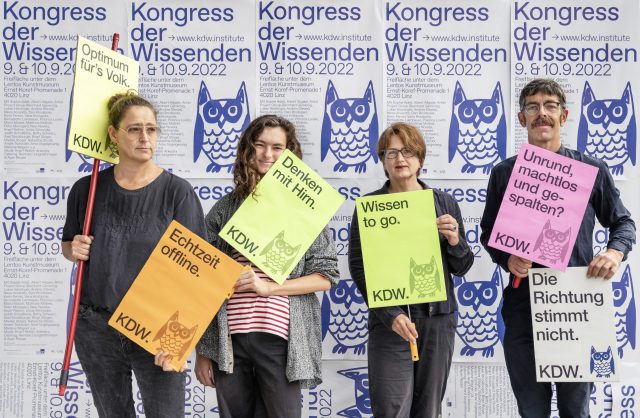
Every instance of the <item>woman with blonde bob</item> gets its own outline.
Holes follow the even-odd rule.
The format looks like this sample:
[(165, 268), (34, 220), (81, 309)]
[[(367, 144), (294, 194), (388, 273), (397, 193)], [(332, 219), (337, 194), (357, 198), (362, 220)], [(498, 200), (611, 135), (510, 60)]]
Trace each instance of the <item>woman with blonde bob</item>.
[[(368, 363), (370, 392), (373, 414), (377, 418), (396, 417), (400, 418), (439, 417), (453, 352), (456, 321), (456, 301), (453, 295), (452, 274), (463, 275), (472, 265), (474, 257), (466, 241), (460, 208), (452, 196), (437, 189), (433, 189), (447, 297), (446, 301), (405, 306), (397, 306), (371, 309), (369, 319)], [(377, 148), (378, 155), (388, 179), (382, 188), (367, 195), (374, 195), (425, 190), (430, 188), (418, 178), (426, 155), (426, 144), (417, 128), (406, 123), (394, 123), (381, 134)], [(357, 215), (357, 210), (353, 216), (350, 235), (349, 266), (351, 275), (362, 294), (367, 300), (367, 293)], [(408, 342), (417, 343), (420, 360), (413, 363)]]
[(159, 352), (155, 357), (108, 325), (108, 321), (173, 219), (205, 238), (205, 229), (201, 205), (190, 184), (158, 166), (153, 160), (159, 134), (156, 110), (150, 102), (134, 93), (113, 95), (108, 102), (109, 121), (108, 136), (119, 152), (119, 164), (99, 172), (91, 230), (89, 235), (82, 235), (90, 181), (89, 176), (80, 179), (73, 185), (68, 198), (67, 215), (62, 238), (63, 255), (71, 261), (85, 260), (84, 277), (75, 337), (75, 346), (80, 362), (90, 384), (93, 398), (100, 417), (136, 417), (132, 392), (132, 371), (135, 375), (142, 399), (146, 417), (184, 417), (185, 385), (186, 377), (184, 373), (171, 372), (169, 353)]

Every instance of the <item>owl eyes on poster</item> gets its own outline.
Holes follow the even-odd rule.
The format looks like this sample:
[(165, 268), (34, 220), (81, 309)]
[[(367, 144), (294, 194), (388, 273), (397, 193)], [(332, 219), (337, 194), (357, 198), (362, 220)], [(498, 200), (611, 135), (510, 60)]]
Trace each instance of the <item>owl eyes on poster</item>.
[(619, 98), (597, 99), (589, 83), (585, 82), (582, 98), (582, 105), (577, 140), (577, 146), (578, 150), (592, 157), (602, 160), (607, 163), (612, 174), (617, 175), (623, 174), (625, 165), (629, 160), (634, 167), (636, 163), (636, 122), (631, 84), (627, 82), (626, 86)]
[(211, 161), (205, 171), (216, 173), (226, 170), (230, 174), (235, 162), (238, 143), (242, 133), (250, 121), (249, 103), (245, 83), (242, 82), (235, 97), (223, 99), (213, 99), (206, 85), (202, 80), (198, 96), (196, 121), (194, 129), (194, 162), (198, 161), (201, 151)]
[(495, 164), (506, 157), (506, 137), (507, 133), (503, 97), (500, 82), (497, 83), (490, 98), (468, 99), (460, 82), (456, 82), (453, 98), (453, 106), (449, 132), (448, 156), (451, 164), (456, 154), (460, 155), (464, 162), (460, 172), (471, 174), (477, 170), (481, 169), (483, 174), (488, 174)]
[(372, 408), (369, 393), (369, 382), (368, 367), (360, 367), (344, 370), (339, 370), (338, 373), (343, 376), (353, 380), (355, 392), (355, 404), (338, 412), (337, 415), (344, 417), (356, 417), (367, 418), (372, 417)]

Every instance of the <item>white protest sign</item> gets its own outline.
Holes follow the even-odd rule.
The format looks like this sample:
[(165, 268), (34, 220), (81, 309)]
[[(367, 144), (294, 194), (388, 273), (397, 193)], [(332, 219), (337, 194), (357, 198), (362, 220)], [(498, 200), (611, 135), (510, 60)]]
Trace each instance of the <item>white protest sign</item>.
[[(565, 273), (547, 268), (531, 269), (529, 273), (534, 345), (535, 351), (537, 381), (571, 382), (618, 381), (618, 360), (614, 321), (612, 282), (616, 277), (611, 280), (606, 280), (586, 277), (587, 267), (574, 267), (567, 269)], [(623, 274), (624, 266), (618, 269), (617, 275)]]

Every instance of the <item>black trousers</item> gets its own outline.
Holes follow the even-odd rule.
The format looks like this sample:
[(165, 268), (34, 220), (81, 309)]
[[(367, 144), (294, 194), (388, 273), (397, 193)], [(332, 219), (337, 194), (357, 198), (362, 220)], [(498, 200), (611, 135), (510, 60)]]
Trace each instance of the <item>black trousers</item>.
[[(551, 411), (552, 388), (549, 382), (537, 382), (536, 377), (531, 308), (529, 300), (529, 285), (528, 280), (523, 280), (521, 286), (517, 289), (509, 287), (505, 290), (502, 314), (505, 323), (504, 354), (511, 385), (518, 404), (518, 411), (521, 417), (528, 418), (549, 418)], [(592, 383), (586, 382), (557, 382), (556, 386), (558, 411), (561, 418), (589, 418), (589, 406)]]
[(420, 358), (418, 362), (412, 362), (409, 343), (403, 340), (400, 336), (380, 322), (371, 326), (368, 345), (368, 359), (370, 392), (373, 414), (376, 418), (438, 418), (441, 413), (441, 405), (451, 364), (454, 345), (456, 318), (454, 313), (414, 319), (418, 334), (417, 344)]
[(253, 332), (242, 334), (232, 334), (234, 361), (233, 373), (228, 374), (219, 370), (217, 364), (213, 362), (217, 398), (221, 418), (301, 418), (301, 391), (299, 382), (288, 382), (286, 375), (286, 370), (288, 342), (282, 338), (268, 333)]

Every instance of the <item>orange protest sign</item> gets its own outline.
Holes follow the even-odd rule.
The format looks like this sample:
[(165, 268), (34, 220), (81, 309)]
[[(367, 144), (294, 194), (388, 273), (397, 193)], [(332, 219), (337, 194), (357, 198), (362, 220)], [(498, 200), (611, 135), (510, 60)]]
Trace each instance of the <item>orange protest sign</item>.
[(109, 320), (111, 326), (154, 355), (160, 351), (170, 352), (171, 364), (176, 370), (180, 369), (199, 340), (224, 301), (230, 297), (234, 285), (241, 271), (244, 267), (174, 220), (167, 229), (125, 296)]

